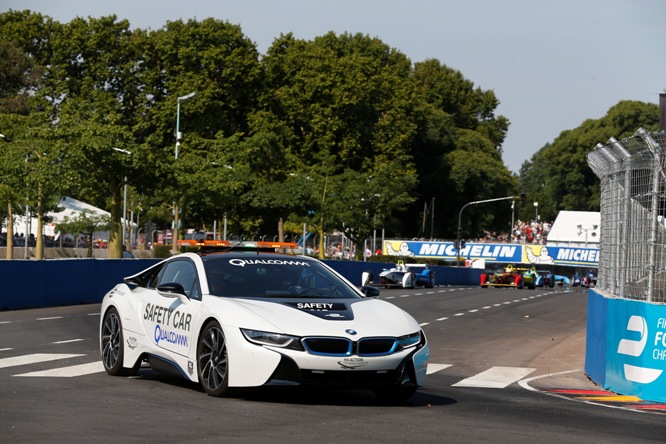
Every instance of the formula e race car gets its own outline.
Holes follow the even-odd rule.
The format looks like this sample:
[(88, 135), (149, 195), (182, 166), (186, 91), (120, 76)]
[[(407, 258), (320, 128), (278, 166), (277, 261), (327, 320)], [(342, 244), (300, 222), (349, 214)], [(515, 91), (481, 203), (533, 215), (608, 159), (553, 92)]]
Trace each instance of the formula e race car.
[(589, 288), (592, 287), (596, 286), (597, 281), (597, 277), (592, 270), (589, 270), (582, 280), (582, 285)]
[(552, 288), (555, 287), (555, 275), (551, 272), (547, 270), (537, 270), (536, 273), (535, 287), (548, 287)]
[(406, 264), (400, 260), (395, 267), (383, 270), (380, 274), (379, 279), (379, 283), (373, 283), (373, 274), (370, 272), (364, 272), (362, 278), (363, 285), (376, 285), (388, 288), (392, 287), (413, 288), (420, 286), (428, 288), (433, 288), (436, 281), (435, 271), (426, 264)]
[(509, 265), (503, 269), (505, 270), (492, 273), (482, 273), (480, 276), (480, 283), (482, 288), (486, 288), (490, 286), (495, 287), (509, 287), (519, 289), (526, 287), (533, 290), (536, 286), (537, 273), (535, 269), (517, 268), (512, 265)]
[(111, 375), (140, 375), (147, 370), (141, 365), (146, 362), (152, 370), (173, 373), (200, 384), (205, 392), (212, 396), (227, 396), (237, 388), (276, 385), (301, 385), (364, 388), (374, 390), (380, 397), (392, 401), (408, 399), (425, 381), (429, 348), (424, 332), (414, 318), (396, 306), (375, 297), (379, 295), (378, 289), (370, 287), (360, 290), (322, 262), (309, 257), (275, 253), (276, 248), (297, 248), (296, 244), (254, 242), (241, 246), (231, 246), (224, 241), (204, 241), (200, 244), (213, 243), (219, 247), (174, 255), (132, 276), (127, 277), (104, 296), (101, 308), (100, 341), (101, 358), (106, 372)]

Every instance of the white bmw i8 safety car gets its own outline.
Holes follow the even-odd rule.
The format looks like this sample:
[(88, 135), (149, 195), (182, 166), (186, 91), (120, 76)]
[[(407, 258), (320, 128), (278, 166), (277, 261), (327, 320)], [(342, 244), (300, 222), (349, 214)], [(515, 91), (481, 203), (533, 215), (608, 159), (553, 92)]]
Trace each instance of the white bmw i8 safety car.
[(276, 245), (259, 245), (252, 243), (248, 252), (229, 248), (225, 251), (186, 253), (175, 255), (135, 275), (126, 278), (106, 294), (101, 307), (100, 346), (104, 367), (109, 375), (129, 375), (138, 373), (143, 362), (147, 362), (153, 370), (175, 373), (200, 384), (210, 396), (226, 396), (235, 388), (275, 385), (309, 385), (373, 389), (381, 397), (393, 401), (408, 399), (425, 380), (429, 349), (426, 338), (418, 323), (408, 314), (394, 305), (376, 298), (380, 291), (369, 286), (362, 292), (324, 263), (308, 257), (274, 253)]

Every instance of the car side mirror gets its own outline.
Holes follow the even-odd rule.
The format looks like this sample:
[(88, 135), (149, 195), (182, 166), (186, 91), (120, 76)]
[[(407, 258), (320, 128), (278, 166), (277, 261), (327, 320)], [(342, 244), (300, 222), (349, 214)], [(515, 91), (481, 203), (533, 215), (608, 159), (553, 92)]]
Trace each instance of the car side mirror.
[(380, 290), (379, 288), (368, 285), (364, 285), (361, 289), (361, 290), (365, 295), (366, 297), (370, 297), (370, 298), (374, 297), (378, 297), (380, 294)]
[(169, 298), (177, 298), (184, 302), (190, 301), (186, 294), (184, 288), (181, 283), (173, 282), (158, 285), (156, 288), (157, 291), (161, 296)]

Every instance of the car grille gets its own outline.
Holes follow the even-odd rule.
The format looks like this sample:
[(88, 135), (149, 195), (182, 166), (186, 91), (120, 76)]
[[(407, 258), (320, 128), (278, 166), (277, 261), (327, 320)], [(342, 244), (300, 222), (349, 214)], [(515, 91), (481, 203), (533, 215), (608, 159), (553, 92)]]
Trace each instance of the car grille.
[(304, 384), (309, 385), (331, 386), (352, 388), (356, 387), (361, 388), (376, 387), (396, 384), (400, 379), (404, 362), (392, 370), (375, 371), (351, 370), (331, 370), (323, 371), (319, 370), (299, 369), (295, 362), (286, 356), (282, 356), (282, 359), (267, 384), (279, 386)]
[(389, 355), (395, 352), (398, 346), (398, 340), (395, 338), (366, 338), (355, 342), (345, 338), (325, 337), (309, 337), (303, 339), (302, 342), (307, 352), (314, 355), (327, 356), (348, 356), (352, 355), (368, 357)]
[(303, 384), (329, 386), (352, 387), (366, 387), (388, 385), (393, 385), (399, 380), (398, 376), (400, 373), (394, 370), (382, 372), (374, 371), (329, 371), (321, 372), (309, 370), (301, 370), (300, 377)]

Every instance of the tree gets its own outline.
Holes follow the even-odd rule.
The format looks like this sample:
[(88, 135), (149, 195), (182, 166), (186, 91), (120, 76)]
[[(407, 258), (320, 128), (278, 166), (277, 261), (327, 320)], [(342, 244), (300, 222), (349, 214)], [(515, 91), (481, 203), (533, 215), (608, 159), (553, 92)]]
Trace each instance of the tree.
[[(451, 209), (452, 213), (448, 219), (457, 220), (460, 209), (469, 202), (516, 195), (518, 182), (503, 164), (495, 149), (491, 147), (488, 140), (477, 132), (461, 130), (457, 142), (460, 148), (453, 151), (446, 156), (446, 162), (450, 168), (449, 177), (447, 183), (449, 189), (456, 198), (449, 199), (449, 204), (453, 203), (457, 206)], [(510, 206), (505, 203), (499, 202), (494, 204), (470, 207), (465, 213), (465, 222), (462, 227), (464, 237), (477, 237), (484, 229), (502, 232), (510, 231)]]
[(87, 235), (89, 241), (87, 244), (87, 257), (91, 258), (93, 250), (93, 236), (96, 231), (104, 231), (109, 229), (111, 218), (107, 215), (99, 214), (86, 210), (76, 215), (72, 211), (72, 216), (65, 216), (61, 222), (57, 223), (56, 229), (62, 237), (65, 234), (74, 234), (78, 237), (81, 234)]
[(27, 117), (14, 114), (0, 114), (0, 123), (3, 129), (3, 136), (0, 142), (0, 168), (2, 180), (0, 184), (0, 198), (6, 211), (2, 213), (6, 222), (7, 232), (6, 236), (7, 242), (6, 259), (13, 259), (14, 217), (17, 207), (20, 214), (26, 203), (27, 189), (25, 182), (27, 172), (25, 158), (19, 150), (15, 148), (13, 141), (15, 134), (24, 131)]
[[(0, 71), (0, 123), (4, 141), (10, 144), (2, 146), (0, 157), (0, 168), (3, 172), (3, 182), (0, 186), (0, 198), (6, 206), (7, 230), (7, 259), (13, 259), (13, 226), (14, 210), (18, 203), (24, 201), (35, 189), (39, 195), (43, 189), (39, 187), (31, 189), (28, 179), (38, 176), (29, 174), (27, 168), (31, 150), (22, 145), (22, 139), (34, 124), (35, 117), (31, 110), (35, 103), (34, 96), (40, 84), (42, 69), (35, 59), (7, 38), (8, 40), (0, 40), (0, 57), (3, 61)], [(39, 235), (36, 255), (37, 259), (43, 258), (43, 247)], [(42, 225), (38, 223), (38, 234)], [(0, 22), (5, 17), (0, 15)]]
[(539, 212), (544, 220), (554, 220), (560, 210), (579, 211), (600, 211), (600, 181), (587, 164), (587, 154), (594, 149), (597, 143), (606, 143), (612, 136), (620, 140), (633, 135), (638, 128), (642, 127), (650, 131), (657, 131), (659, 122), (659, 111), (657, 105), (634, 101), (622, 101), (609, 109), (606, 115), (599, 119), (588, 119), (575, 129), (564, 131), (551, 143), (547, 144), (534, 154), (531, 159), (523, 164), (520, 171), (521, 188), (527, 192), (529, 200), (539, 202)]
[[(249, 112), (254, 110), (260, 86), (259, 56), (254, 43), (244, 36), (239, 26), (210, 18), (202, 21), (191, 20), (184, 22), (180, 20), (169, 22), (161, 29), (148, 33), (142, 59), (147, 69), (144, 73), (146, 106), (150, 110), (140, 118), (136, 129), (151, 151), (154, 171), (152, 182), (139, 190), (150, 194), (149, 186), (167, 202), (178, 202), (181, 207), (183, 222), (197, 225), (220, 219), (225, 212), (230, 211), (224, 188), (227, 178), (221, 160), (220, 145), (217, 139), (247, 133)], [(182, 104), (180, 111), (180, 129), (184, 136), (176, 162), (174, 148), (176, 142), (174, 133), (178, 98), (193, 92), (197, 95)]]
[[(412, 147), (415, 167), (419, 174), (419, 182), (415, 202), (403, 216), (409, 220), (419, 220), (423, 202), (430, 202), (435, 197), (437, 220), (434, 230), (436, 237), (454, 237), (459, 209), (468, 202), (510, 195), (516, 191), (517, 182), (502, 161), (502, 145), (510, 123), (505, 117), (494, 115), (499, 102), (492, 91), (483, 91), (468, 80), (461, 73), (442, 64), (438, 60), (432, 59), (415, 64), (413, 77), (417, 94), (418, 105), (417, 109), (418, 125), (417, 137)], [(474, 209), (473, 224), (463, 226), (468, 236), (477, 235), (481, 227), (503, 229), (507, 212), (503, 207), (497, 207), (497, 211), (488, 211), (487, 207)], [(418, 232), (414, 231), (409, 236), (415, 236)]]
[[(14, 134), (18, 132), (28, 124), (26, 117), (30, 111), (29, 103), (32, 90), (38, 83), (40, 69), (32, 57), (11, 41), (2, 39), (0, 43), (0, 59), (4, 61), (0, 67), (0, 132), (5, 143), (14, 138)], [(13, 145), (9, 146), (3, 144), (0, 148), (0, 167), (3, 179), (0, 185), (0, 200), (7, 209), (6, 215), (7, 225), (7, 259), (13, 259), (14, 243), (14, 209), (19, 200), (23, 200), (18, 196), (19, 182), (23, 175), (17, 173), (16, 168), (20, 165), (16, 160), (16, 153)]]
[(342, 228), (345, 235), (356, 245), (356, 259), (362, 259), (363, 250), (362, 246), (364, 241), (371, 237), (373, 230), (383, 226), (392, 215), (402, 210), (415, 199), (409, 193), (416, 183), (416, 174), (395, 175), (396, 169), (404, 168), (403, 163), (397, 159), (392, 162), (388, 161), (375, 170), (373, 176), (347, 169), (344, 173), (334, 177), (330, 185), (331, 205), (331, 216), (336, 225)]
[[(328, 225), (325, 218), (339, 210), (339, 192), (334, 199), (329, 191), (337, 183), (344, 183), (353, 176), (353, 182), (358, 185), (356, 197), (375, 194), (369, 191), (372, 187), (359, 178), (377, 176), (377, 172), (392, 168), (393, 186), (401, 192), (409, 192), (400, 186), (414, 186), (415, 173), (408, 150), (415, 136), (416, 126), (413, 113), (413, 88), (410, 80), (411, 62), (402, 54), (386, 45), (378, 39), (358, 34), (337, 35), (332, 32), (311, 41), (295, 40), (291, 34), (282, 36), (275, 41), (262, 61), (266, 74), (266, 88), (261, 102), (269, 121), (280, 122), (282, 146), (289, 159), (295, 159), (297, 163), (284, 164), (292, 169), (273, 176), (277, 185), (281, 177), (298, 176), (304, 191), (310, 189), (299, 201), (307, 204), (299, 210), (314, 213), (317, 217), (309, 217), (321, 230)], [(300, 212), (301, 218), (308, 215)], [(284, 209), (298, 210), (292, 207)]]

